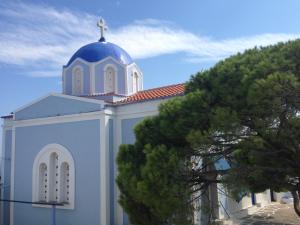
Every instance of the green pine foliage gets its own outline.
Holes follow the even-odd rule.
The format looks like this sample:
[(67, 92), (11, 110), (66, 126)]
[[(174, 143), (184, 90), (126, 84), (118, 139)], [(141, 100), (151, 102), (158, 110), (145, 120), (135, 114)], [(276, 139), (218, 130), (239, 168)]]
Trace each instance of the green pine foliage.
[[(121, 192), (120, 202), (122, 206), (129, 215), (130, 220), (133, 225), (152, 225), (169, 224), (182, 225), (193, 224), (193, 214), (196, 209), (194, 200), (199, 200), (199, 194), (204, 192), (211, 183), (223, 183), (231, 194), (238, 199), (240, 194), (246, 191), (259, 192), (270, 188), (276, 191), (283, 191), (288, 190), (293, 193), (295, 202), (295, 211), (300, 215), (299, 199), (300, 189), (300, 49), (300, 39), (263, 48), (255, 48), (233, 56), (218, 63), (212, 68), (194, 75), (186, 85), (186, 91), (185, 96), (170, 100), (160, 106), (158, 115), (144, 120), (135, 128), (136, 142), (132, 145), (121, 145), (117, 160), (119, 174), (117, 178), (117, 183)], [(213, 166), (220, 158), (224, 158), (232, 166), (228, 169), (217, 169)]]

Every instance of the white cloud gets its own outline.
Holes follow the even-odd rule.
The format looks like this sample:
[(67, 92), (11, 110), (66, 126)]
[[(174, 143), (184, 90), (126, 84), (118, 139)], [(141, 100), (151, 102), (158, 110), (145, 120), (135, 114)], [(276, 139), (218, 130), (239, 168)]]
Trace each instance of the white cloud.
[[(61, 10), (45, 5), (36, 5), (21, 3), (13, 4), (1, 5), (0, 18), (0, 63), (20, 65), (31, 68), (25, 73), (34, 76), (56, 76), (60, 75), (61, 66), (66, 63), (74, 52), (80, 47), (88, 43), (96, 41), (99, 37), (99, 33), (96, 27), (97, 16), (80, 12), (72, 11), (65, 9)], [(264, 46), (300, 37), (300, 34), (266, 34), (222, 40), (215, 40), (211, 38), (195, 34), (182, 29), (167, 21), (163, 21), (152, 19), (146, 19), (144, 20), (136, 21), (131, 24), (121, 27), (115, 29), (111, 27), (107, 35), (107, 40), (115, 43), (126, 49), (133, 58), (137, 59), (153, 57), (165, 54), (180, 53), (185, 53), (182, 59), (192, 63), (199, 63), (208, 61), (213, 62), (249, 48), (256, 46)]]

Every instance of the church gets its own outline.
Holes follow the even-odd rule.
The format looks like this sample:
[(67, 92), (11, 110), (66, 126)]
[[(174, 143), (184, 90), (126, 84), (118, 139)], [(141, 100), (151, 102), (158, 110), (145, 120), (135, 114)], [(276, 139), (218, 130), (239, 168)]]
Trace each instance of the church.
[[(3, 116), (3, 127), (1, 177), (1, 199), (32, 202), (25, 206), (21, 203), (15, 202), (1, 202), (0, 215), (0, 225), (51, 225), (51, 206), (43, 203), (60, 203), (56, 208), (56, 224), (61, 225), (130, 225), (129, 218), (118, 203), (119, 192), (115, 182), (117, 168), (115, 160), (120, 144), (134, 143), (135, 138), (133, 129), (136, 124), (144, 118), (158, 114), (159, 104), (175, 96), (182, 96), (184, 92), (184, 84), (178, 84), (143, 90), (143, 74), (139, 67), (125, 50), (114, 44), (106, 41), (104, 34), (106, 27), (104, 20), (100, 19), (97, 24), (101, 31), (100, 40), (81, 47), (62, 68), (62, 93), (51, 93), (22, 106), (9, 115)], [(261, 206), (270, 202), (270, 192), (245, 197), (240, 203), (236, 203), (220, 193), (215, 192), (218, 205), (217, 213), (219, 218), (228, 220), (235, 212), (245, 209)]]

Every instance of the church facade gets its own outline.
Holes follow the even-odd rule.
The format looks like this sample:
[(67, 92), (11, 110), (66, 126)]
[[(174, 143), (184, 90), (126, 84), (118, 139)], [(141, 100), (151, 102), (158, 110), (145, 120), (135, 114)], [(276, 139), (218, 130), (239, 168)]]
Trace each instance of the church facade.
[[(3, 117), (3, 158), (1, 170), (2, 183), (1, 198), (6, 199), (32, 202), (36, 202), (26, 207), (19, 203), (1, 203), (1, 225), (50, 225), (51, 207), (38, 203), (57, 202), (63, 204), (56, 209), (56, 223), (63, 225), (125, 225), (129, 224), (128, 218), (118, 203), (119, 192), (115, 183), (116, 173), (116, 167), (115, 160), (120, 144), (134, 143), (135, 138), (133, 130), (135, 125), (145, 117), (156, 115), (160, 104), (170, 98), (184, 95), (184, 84), (177, 84), (143, 91), (143, 73), (125, 50), (114, 44), (106, 41), (103, 35), (104, 28), (103, 21), (99, 21), (99, 26), (102, 32), (100, 40), (82, 47), (75, 53), (63, 68), (62, 75), (62, 93), (51, 93), (16, 110), (11, 114)], [(228, 218), (227, 212), (235, 212), (253, 205), (253, 198), (247, 196), (238, 204), (216, 192), (215, 194), (224, 207), (219, 207), (217, 212), (219, 219)], [(266, 204), (270, 202), (270, 194), (266, 192), (256, 196), (256, 203)], [(199, 225), (202, 218), (198, 217)]]

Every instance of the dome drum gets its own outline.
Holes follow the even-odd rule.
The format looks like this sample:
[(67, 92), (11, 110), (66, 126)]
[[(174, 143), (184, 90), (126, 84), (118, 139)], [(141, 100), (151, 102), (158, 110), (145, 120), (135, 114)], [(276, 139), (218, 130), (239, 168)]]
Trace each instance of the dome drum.
[(63, 66), (63, 93), (69, 95), (81, 96), (106, 95), (104, 96), (113, 95), (127, 96), (137, 92), (143, 89), (143, 77), (140, 70), (126, 51), (117, 45), (106, 41), (103, 33), (108, 29), (105, 22), (102, 18), (96, 23), (100, 30), (101, 37), (99, 41), (85, 45), (76, 51), (65, 66)]

